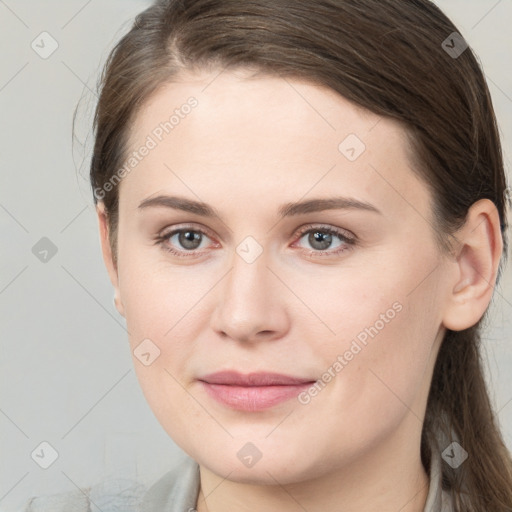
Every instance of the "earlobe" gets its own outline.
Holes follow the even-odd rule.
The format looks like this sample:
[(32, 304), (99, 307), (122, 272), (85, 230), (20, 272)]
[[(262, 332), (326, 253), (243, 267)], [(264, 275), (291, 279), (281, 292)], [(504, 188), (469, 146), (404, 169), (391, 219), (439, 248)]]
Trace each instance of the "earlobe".
[(116, 292), (113, 299), (114, 305), (119, 313), (124, 317), (124, 308), (120, 299), (118, 292), (116, 290)]
[(442, 324), (448, 329), (458, 331), (466, 329), (476, 324), (484, 314), (491, 300), (496, 280), (499, 263), (503, 249), (499, 215), (496, 206), (489, 199), (482, 199), (472, 205), (468, 212), (465, 224), (455, 235), (459, 245), (459, 249), (455, 258), (456, 274), (453, 287), (449, 292), (448, 300)]
[(109, 236), (109, 230), (107, 214), (103, 202), (98, 202), (96, 209), (97, 213), (101, 247), (103, 259), (111, 282), (114, 288), (114, 303), (116, 308), (121, 315), (124, 316), (124, 308), (120, 296), (118, 273), (116, 266), (114, 263)]

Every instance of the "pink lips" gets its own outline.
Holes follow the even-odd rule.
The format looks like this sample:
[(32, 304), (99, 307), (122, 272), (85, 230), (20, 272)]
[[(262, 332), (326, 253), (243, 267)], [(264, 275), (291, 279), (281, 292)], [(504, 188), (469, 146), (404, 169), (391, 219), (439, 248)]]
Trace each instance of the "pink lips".
[(207, 375), (198, 379), (202, 384), (208, 394), (217, 401), (232, 408), (244, 411), (257, 411), (266, 409), (297, 396), (300, 393), (310, 387), (314, 380), (288, 376), (275, 373), (254, 373), (245, 375), (232, 371), (222, 371)]

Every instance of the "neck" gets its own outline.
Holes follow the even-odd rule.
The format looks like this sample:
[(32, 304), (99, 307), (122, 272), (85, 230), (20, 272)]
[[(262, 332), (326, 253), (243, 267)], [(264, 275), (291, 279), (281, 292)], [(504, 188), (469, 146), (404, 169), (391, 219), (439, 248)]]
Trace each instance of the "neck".
[(227, 510), (236, 510), (240, 512), (262, 512), (268, 510), (280, 510), (280, 512), (294, 512), (300, 509), (306, 510), (339, 511), (342, 503), (344, 512), (395, 510), (402, 512), (423, 512), (429, 488), (429, 478), (421, 461), (420, 450), (420, 433), (412, 438), (405, 437), (397, 431), (392, 437), (349, 464), (324, 473), (318, 468), (312, 479), (285, 485), (262, 485), (242, 483), (225, 479), (200, 465), (200, 473), (201, 485), (196, 507), (198, 512), (221, 512)]

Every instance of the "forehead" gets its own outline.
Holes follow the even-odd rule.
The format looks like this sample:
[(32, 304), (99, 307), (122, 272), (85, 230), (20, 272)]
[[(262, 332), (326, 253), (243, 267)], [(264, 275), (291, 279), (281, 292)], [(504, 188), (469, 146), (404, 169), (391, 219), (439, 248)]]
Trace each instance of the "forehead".
[[(425, 185), (419, 182), (410, 167), (407, 138), (401, 126), (395, 121), (380, 117), (353, 104), (329, 88), (296, 79), (264, 76), (249, 79), (247, 74), (225, 71), (183, 76), (179, 81), (163, 85), (146, 102), (130, 128), (129, 149), (136, 152), (145, 146), (149, 148), (130, 170), (121, 183), (121, 202), (132, 201), (162, 191), (170, 192), (178, 187), (181, 191), (218, 199), (235, 194), (246, 195), (248, 200), (263, 196), (274, 197), (276, 189), (292, 201), (313, 190), (317, 192), (337, 191), (363, 199), (378, 195), (380, 203), (393, 201), (387, 208), (404, 209), (410, 202), (427, 207), (428, 196)], [(407, 201), (397, 201), (397, 195), (407, 196)]]

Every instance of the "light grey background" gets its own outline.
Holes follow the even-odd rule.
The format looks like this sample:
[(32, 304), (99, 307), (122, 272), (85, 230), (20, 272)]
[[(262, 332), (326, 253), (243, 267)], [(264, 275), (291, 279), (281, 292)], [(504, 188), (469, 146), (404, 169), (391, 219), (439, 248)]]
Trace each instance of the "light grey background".
[[(29, 496), (54, 493), (91, 485), (111, 475), (128, 476), (150, 484), (177, 463), (183, 454), (158, 424), (143, 396), (134, 373), (124, 321), (112, 304), (113, 292), (101, 256), (96, 219), (87, 180), (91, 141), (90, 119), (95, 103), (94, 91), (98, 74), (112, 45), (126, 32), (133, 17), (150, 3), (142, 0), (84, 0), (60, 1), (0, 0), (0, 43), (3, 51), (0, 69), (0, 110), (1, 116), (0, 167), (0, 327), (1, 331), (0, 384), (0, 511), (17, 511)], [(450, 16), (482, 61), (497, 111), (509, 176), (512, 150), (512, 76), (509, 69), (512, 55), (512, 0), (440, 0), (436, 3)], [(509, 265), (495, 295), (490, 324), (485, 333), (485, 355), (497, 410), (508, 446), (512, 448), (512, 278)], [(30, 455), (45, 440), (58, 451), (58, 459), (47, 469), (42, 469)], [(56, 51), (46, 59), (41, 58), (30, 45), (45, 30), (59, 43)], [(42, 237), (48, 237), (59, 250), (47, 263), (40, 262), (31, 249)], [(71, 125), (74, 108), (81, 98), (76, 144), (72, 145)], [(47, 38), (44, 51), (50, 48)]]

